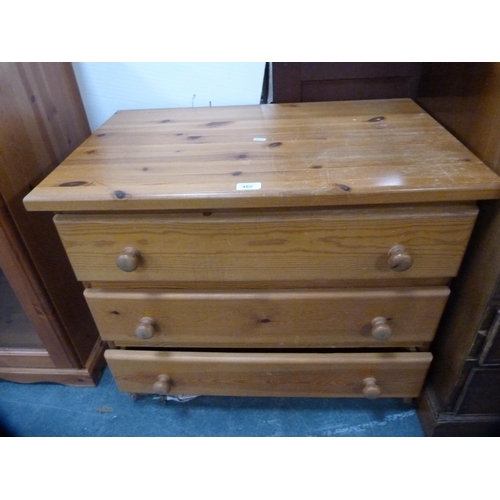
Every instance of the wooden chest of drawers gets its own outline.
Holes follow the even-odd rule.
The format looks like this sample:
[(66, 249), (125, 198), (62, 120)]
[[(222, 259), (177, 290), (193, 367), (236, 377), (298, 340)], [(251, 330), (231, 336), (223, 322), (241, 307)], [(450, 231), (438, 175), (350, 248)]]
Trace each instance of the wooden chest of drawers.
[(429, 349), (448, 298), (450, 280), (457, 275), (477, 215), (476, 200), (500, 198), (500, 179), (411, 100), (398, 100), (153, 110), (118, 112), (24, 199), (28, 209), (56, 211), (55, 223), (77, 278), (86, 284), (85, 296), (103, 339), (111, 344), (105, 355), (120, 390), (137, 393), (263, 396), (380, 397), (417, 397), (433, 357)]

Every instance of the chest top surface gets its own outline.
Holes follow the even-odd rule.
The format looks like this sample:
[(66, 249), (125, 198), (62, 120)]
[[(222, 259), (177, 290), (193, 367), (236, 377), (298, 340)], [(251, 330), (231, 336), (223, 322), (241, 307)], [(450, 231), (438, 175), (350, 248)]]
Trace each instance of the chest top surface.
[(120, 211), (319, 206), (478, 200), (500, 198), (500, 178), (414, 102), (408, 99), (390, 100), (283, 104), (244, 106), (119, 111), (97, 130), (24, 199), (28, 210), (73, 211)]

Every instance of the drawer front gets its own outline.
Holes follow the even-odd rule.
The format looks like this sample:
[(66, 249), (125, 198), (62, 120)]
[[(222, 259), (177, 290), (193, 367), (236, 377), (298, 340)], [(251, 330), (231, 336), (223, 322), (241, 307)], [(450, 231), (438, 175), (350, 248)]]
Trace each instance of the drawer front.
[(160, 216), (148, 215), (56, 216), (55, 222), (78, 279), (84, 281), (122, 281), (147, 282), (170, 281), (193, 282), (213, 281), (224, 282), (415, 278), (450, 277), (456, 274), (476, 216), (476, 207), (462, 206), (376, 209), (355, 209), (274, 213), (270, 215), (232, 214), (215, 213), (209, 216), (203, 214)]
[(249, 292), (230, 293), (170, 292), (133, 292), (89, 289), (84, 292), (103, 339), (124, 346), (241, 347), (252, 348), (366, 346), (407, 346), (418, 345), (432, 340), (449, 293), (446, 287), (413, 288), (362, 290)]
[(278, 353), (211, 353), (108, 350), (105, 355), (113, 375), (121, 391), (133, 393), (185, 394), (208, 395), (324, 397), (418, 397), (432, 357), (430, 353), (360, 353), (356, 354)]

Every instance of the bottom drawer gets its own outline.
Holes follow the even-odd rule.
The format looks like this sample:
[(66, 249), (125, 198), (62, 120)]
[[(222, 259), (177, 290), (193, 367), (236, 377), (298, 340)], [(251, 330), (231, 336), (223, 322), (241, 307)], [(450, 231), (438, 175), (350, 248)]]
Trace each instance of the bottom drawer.
[(135, 393), (252, 396), (339, 397), (418, 397), (432, 358), (432, 354), (425, 352), (385, 353), (250, 353), (107, 350), (105, 356), (120, 391)]

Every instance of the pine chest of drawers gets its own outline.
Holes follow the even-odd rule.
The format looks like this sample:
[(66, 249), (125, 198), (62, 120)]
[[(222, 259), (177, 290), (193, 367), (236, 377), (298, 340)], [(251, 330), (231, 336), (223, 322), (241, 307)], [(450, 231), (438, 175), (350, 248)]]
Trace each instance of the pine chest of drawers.
[(263, 396), (368, 397), (417, 397), (432, 359), (430, 348), (448, 297), (450, 281), (457, 275), (477, 214), (476, 201), (500, 197), (500, 179), (411, 100), (396, 100), (128, 111), (117, 112), (24, 199), (27, 209), (56, 212), (55, 223), (77, 278), (86, 284), (85, 296), (103, 340), (110, 342), (106, 357), (119, 389), (133, 393)]

